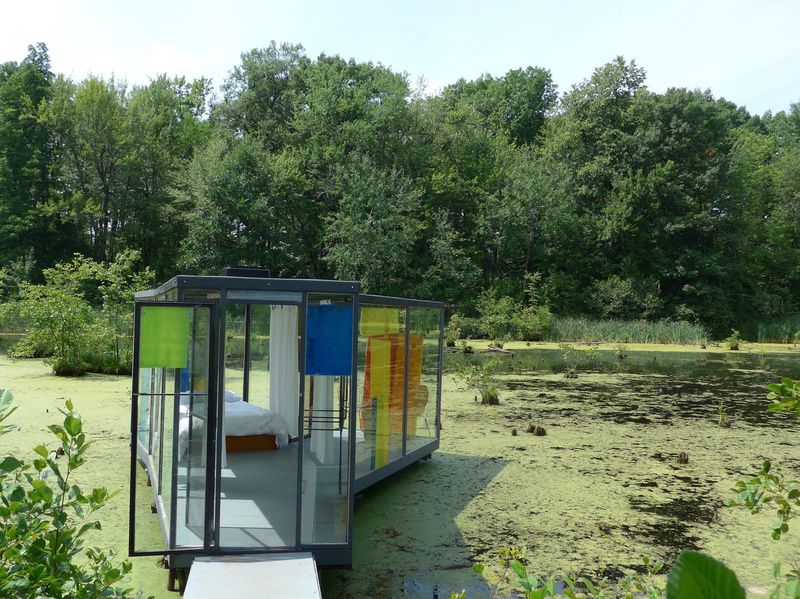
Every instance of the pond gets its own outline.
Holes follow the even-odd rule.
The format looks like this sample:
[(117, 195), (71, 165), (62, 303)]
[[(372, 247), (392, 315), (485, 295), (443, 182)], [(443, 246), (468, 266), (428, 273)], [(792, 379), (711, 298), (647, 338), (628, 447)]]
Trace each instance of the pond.
[[(500, 406), (481, 405), (474, 392), (461, 389), (450, 374), (444, 378), (442, 447), (432, 458), (367, 491), (356, 506), (353, 570), (323, 572), (323, 593), (326, 599), (356, 597), (447, 597), (465, 587), (470, 597), (488, 597), (486, 581), (472, 572), (473, 563), (495, 564), (500, 547), (526, 546), (533, 573), (572, 573), (613, 583), (629, 571), (642, 569), (642, 556), (670, 564), (681, 549), (701, 549), (728, 563), (755, 597), (770, 587), (773, 563), (796, 555), (798, 530), (779, 543), (770, 539), (771, 512), (754, 516), (742, 510), (723, 507), (736, 480), (754, 475), (766, 457), (793, 477), (800, 476), (800, 449), (795, 442), (800, 423), (789, 415), (767, 413), (765, 385), (783, 376), (800, 376), (800, 351), (784, 347), (779, 353), (704, 351), (602, 351), (583, 347), (578, 354), (556, 349), (522, 349), (502, 358), (505, 372)], [(449, 354), (446, 363), (453, 369), (462, 361), (491, 359), (486, 353), (467, 356)], [(720, 408), (732, 423), (728, 429), (719, 425)], [(546, 436), (527, 432), (537, 426), (545, 428)], [(677, 463), (680, 452), (688, 453), (688, 464)], [(576, 378), (565, 378), (564, 372), (574, 368)]]

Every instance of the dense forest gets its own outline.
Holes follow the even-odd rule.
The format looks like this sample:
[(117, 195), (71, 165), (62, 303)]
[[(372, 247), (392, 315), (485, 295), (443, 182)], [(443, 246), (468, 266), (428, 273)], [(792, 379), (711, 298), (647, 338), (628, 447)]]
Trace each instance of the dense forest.
[(161, 280), (179, 273), (214, 273), (227, 264), (267, 265), (276, 276), (357, 279), (371, 292), (439, 299), (468, 317), (486, 297), (522, 299), (534, 280), (536, 299), (559, 315), (696, 321), (716, 335), (797, 314), (800, 309), (800, 103), (785, 112), (755, 115), (706, 91), (675, 89), (656, 94), (647, 89), (644, 69), (619, 57), (560, 94), (546, 68), (529, 67), (450, 85), (433, 97), (413, 89), (406, 76), (383, 66), (324, 55), (311, 59), (299, 45), (273, 45), (245, 53), (216, 92), (210, 81), (157, 76), (141, 87), (93, 76), (78, 82), (52, 72), (46, 46), (31, 46), (25, 59), (0, 65), (0, 302), (13, 298), (21, 281), (40, 281), (43, 269), (81, 254), (105, 262), (133, 248)]

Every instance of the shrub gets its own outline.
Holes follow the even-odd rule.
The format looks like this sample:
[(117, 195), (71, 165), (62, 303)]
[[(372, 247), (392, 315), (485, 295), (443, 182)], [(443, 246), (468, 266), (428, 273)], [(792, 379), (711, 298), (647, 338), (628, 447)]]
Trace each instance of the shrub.
[[(149, 285), (153, 274), (147, 269), (140, 273), (134, 270), (140, 255), (132, 250), (118, 255), (113, 262), (105, 264), (77, 255), (72, 261), (44, 270), (45, 285), (22, 283), (20, 289), (19, 313), (27, 322), (27, 331), (13, 352), (16, 357), (52, 356), (49, 361), (56, 375), (79, 375), (89, 371), (116, 374), (130, 373), (132, 360), (133, 290)], [(91, 305), (87, 295), (93, 295), (101, 304), (98, 309)]]
[(548, 308), (544, 306), (534, 307), (530, 306), (523, 309), (521, 313), (515, 318), (516, 330), (515, 338), (524, 341), (540, 341), (544, 339), (553, 321), (553, 316)]
[[(543, 339), (552, 322), (552, 315), (546, 306), (532, 304), (525, 306), (520, 302), (508, 296), (497, 297), (495, 293), (490, 290), (482, 294), (478, 302), (477, 308), (481, 317), (477, 319), (468, 319), (460, 318), (458, 322), (462, 330), (466, 328), (476, 328), (476, 336), (503, 341), (508, 340), (537, 341)], [(474, 323), (465, 321), (474, 320)]]
[(445, 327), (444, 334), (445, 343), (449, 347), (454, 347), (457, 341), (462, 338), (461, 335), (460, 318), (458, 314), (453, 314)]
[(478, 310), (480, 314), (480, 331), (483, 336), (494, 339), (510, 340), (516, 336), (517, 318), (522, 309), (520, 303), (507, 296), (497, 298), (493, 292), (489, 291), (482, 294), (478, 302)]
[(456, 341), (462, 339), (469, 339), (480, 338), (482, 335), (479, 319), (466, 317), (457, 313), (451, 316), (445, 329), (445, 339), (447, 339), (448, 335)]
[(735, 351), (740, 349), (741, 338), (738, 330), (732, 328), (731, 335), (722, 341), (728, 345), (729, 350)]
[[(39, 444), (34, 450), (37, 456), (30, 465), (13, 456), (5, 456), (0, 463), (0, 551), (0, 597), (73, 597), (91, 599), (102, 597), (131, 597), (134, 590), (118, 585), (127, 583), (131, 565), (127, 560), (117, 564), (111, 552), (85, 547), (85, 536), (90, 530), (100, 529), (100, 522), (91, 517), (115, 495), (104, 488), (97, 488), (86, 494), (72, 481), (73, 473), (85, 464), (85, 452), (91, 445), (82, 429), (81, 417), (73, 410), (72, 402), (67, 401), (62, 424), (48, 427), (57, 440), (55, 451)], [(11, 393), (0, 388), (0, 436), (14, 428), (1, 423), (13, 412)]]
[(53, 285), (31, 285), (24, 282), (21, 287), (20, 313), (29, 321), (29, 329), (12, 353), (17, 357), (32, 357), (38, 354), (50, 355), (47, 361), (57, 375), (79, 375), (85, 372), (82, 353), (89, 336), (89, 330), (95, 315), (90, 306), (81, 295), (73, 290)]
[(498, 357), (487, 361), (483, 361), (479, 363), (471, 363), (462, 365), (456, 376), (457, 380), (461, 381), (467, 388), (476, 390), (480, 394), (482, 403), (496, 406), (499, 402), (499, 383), (497, 376), (502, 367), (502, 362)]

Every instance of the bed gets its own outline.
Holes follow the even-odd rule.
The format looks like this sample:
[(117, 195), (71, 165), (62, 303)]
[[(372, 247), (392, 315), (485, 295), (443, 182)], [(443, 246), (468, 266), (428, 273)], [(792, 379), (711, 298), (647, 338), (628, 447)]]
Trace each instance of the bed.
[[(222, 429), (226, 440), (224, 452), (273, 450), (282, 448), (288, 444), (289, 434), (288, 428), (283, 418), (278, 414), (244, 401), (234, 392), (226, 389), (225, 396)], [(179, 456), (183, 459), (188, 448), (190, 419), (189, 414), (189, 393), (182, 393), (179, 409), (180, 414), (178, 446)], [(196, 433), (200, 433), (205, 422), (200, 418), (193, 418), (191, 425)]]
[(241, 400), (229, 402), (226, 398), (224, 420), (223, 425), (226, 438), (226, 448), (228, 452), (278, 449), (288, 444), (288, 428), (282, 417), (278, 414)]

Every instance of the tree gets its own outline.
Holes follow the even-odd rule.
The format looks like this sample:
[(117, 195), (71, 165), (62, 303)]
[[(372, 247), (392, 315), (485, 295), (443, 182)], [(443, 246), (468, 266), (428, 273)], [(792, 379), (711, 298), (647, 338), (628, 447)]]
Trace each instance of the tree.
[(131, 183), (126, 202), (121, 213), (119, 233), (119, 247), (137, 249), (146, 265), (153, 267), (161, 276), (173, 275), (181, 237), (185, 235), (183, 214), (181, 208), (175, 205), (171, 190), (184, 163), (191, 159), (196, 148), (203, 147), (210, 135), (210, 124), (203, 119), (211, 82), (205, 79), (188, 82), (182, 78), (171, 79), (162, 75), (152, 80), (148, 85), (134, 88), (128, 96), (125, 117), (125, 128), (131, 141), (125, 158)]
[[(648, 303), (650, 315), (702, 321), (718, 334), (728, 329), (737, 318), (751, 317), (741, 299), (747, 297), (746, 274), (742, 267), (742, 245), (743, 205), (735, 192), (731, 172), (732, 132), (748, 123), (749, 116), (728, 102), (716, 100), (707, 92), (672, 89), (660, 96), (644, 89), (644, 71), (619, 59), (596, 71), (592, 78), (563, 98), (562, 111), (549, 125), (544, 147), (547, 158), (565, 165), (568, 179), (565, 190), (575, 201), (563, 203), (574, 213), (572, 221), (585, 223), (572, 273), (577, 272), (579, 288), (608, 288), (608, 281), (630, 279), (632, 285), (654, 295)], [(598, 312), (589, 295), (583, 301), (582, 311)]]
[(341, 196), (339, 208), (334, 217), (330, 219), (327, 232), (328, 252), (325, 259), (333, 266), (337, 278), (361, 281), (363, 290), (372, 293), (392, 294), (401, 291), (409, 274), (413, 248), (421, 228), (417, 216), (419, 212), (419, 194), (414, 188), (412, 182), (397, 170), (383, 171), (375, 166), (366, 156), (358, 156), (348, 163), (338, 173), (337, 188)]
[(555, 105), (557, 98), (556, 87), (548, 70), (536, 67), (508, 71), (503, 77), (494, 78), (487, 74), (474, 81), (461, 80), (443, 90), (443, 97), (447, 100), (451, 99), (453, 103), (464, 102), (472, 104), (492, 128), (505, 131), (513, 142), (523, 145), (535, 144), (544, 124), (548, 113)]
[(63, 211), (58, 204), (54, 191), (57, 186), (58, 154), (53, 142), (53, 129), (46, 117), (52, 97), (53, 75), (46, 46), (42, 43), (29, 47), (27, 57), (20, 63), (10, 62), (0, 65), (0, 267), (26, 261), (32, 266), (27, 270), (34, 279), (42, 268), (51, 265), (63, 255), (82, 248), (81, 239), (68, 212)]

